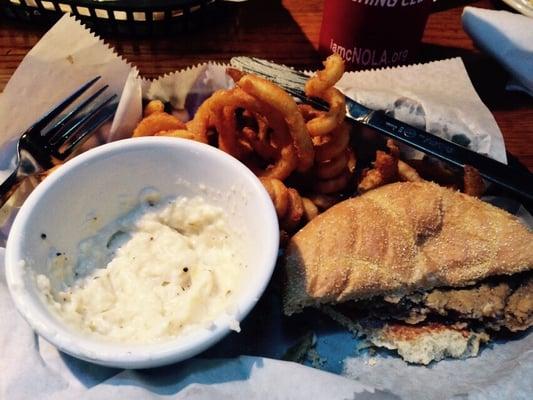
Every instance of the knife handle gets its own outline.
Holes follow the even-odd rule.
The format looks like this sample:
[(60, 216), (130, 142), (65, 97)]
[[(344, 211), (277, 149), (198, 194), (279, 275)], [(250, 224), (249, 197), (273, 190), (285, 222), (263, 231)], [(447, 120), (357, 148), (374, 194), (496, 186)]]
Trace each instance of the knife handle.
[(397, 120), (388, 116), (382, 111), (371, 111), (362, 119), (352, 118), (352, 120), (362, 123), (398, 141), (406, 144), (422, 152), (459, 167), (463, 168), (466, 164), (475, 167), (484, 178), (504, 187), (529, 200), (533, 201), (533, 174), (528, 171), (516, 169), (451, 142)]

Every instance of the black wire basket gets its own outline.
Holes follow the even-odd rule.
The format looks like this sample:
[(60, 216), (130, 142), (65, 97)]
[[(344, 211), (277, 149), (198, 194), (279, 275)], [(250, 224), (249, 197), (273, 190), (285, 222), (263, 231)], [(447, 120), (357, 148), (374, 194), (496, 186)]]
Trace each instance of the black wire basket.
[(149, 35), (174, 31), (188, 30), (202, 22), (214, 12), (217, 0), (58, 0), (0, 0), (0, 13), (10, 18), (34, 23), (51, 22), (55, 21), (64, 13), (70, 13), (78, 18), (86, 25), (100, 32), (119, 33), (130, 35)]

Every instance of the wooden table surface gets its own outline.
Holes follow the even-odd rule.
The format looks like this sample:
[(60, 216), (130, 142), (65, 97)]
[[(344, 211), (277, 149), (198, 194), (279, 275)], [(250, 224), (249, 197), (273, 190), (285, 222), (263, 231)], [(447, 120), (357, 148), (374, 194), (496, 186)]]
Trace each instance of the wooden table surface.
[[(138, 67), (144, 76), (150, 78), (193, 64), (211, 60), (225, 62), (235, 55), (251, 55), (269, 59), (303, 68), (317, 68), (321, 60), (316, 51), (321, 22), (322, 0), (251, 0), (245, 3), (228, 3), (222, 6), (222, 14), (202, 29), (154, 38), (135, 39), (131, 37), (104, 35), (105, 39), (123, 56)], [(496, 62), (476, 49), (470, 39), (461, 28), (461, 13), (465, 5), (487, 8), (506, 8), (499, 0), (490, 1), (438, 0), (428, 22), (423, 39), (420, 61), (437, 60), (457, 56), (462, 57), (470, 77), (482, 100), (492, 112), (503, 133), (508, 150), (533, 171), (533, 98), (520, 93), (505, 91), (508, 75)], [(37, 26), (0, 18), (0, 92), (22, 59), (46, 30), (47, 26)]]

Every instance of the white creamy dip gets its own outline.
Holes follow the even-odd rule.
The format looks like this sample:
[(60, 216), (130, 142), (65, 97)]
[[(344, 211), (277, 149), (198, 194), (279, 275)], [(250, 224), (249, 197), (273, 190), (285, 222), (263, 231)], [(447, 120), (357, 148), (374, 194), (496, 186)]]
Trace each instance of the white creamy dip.
[[(216, 318), (234, 313), (235, 299), (245, 267), (238, 246), (239, 240), (229, 226), (223, 210), (208, 204), (201, 198), (179, 198), (156, 204), (153, 199), (142, 204), (137, 208), (108, 225), (96, 235), (81, 242), (76, 266), (70, 270), (72, 284), (56, 292), (48, 277), (44, 275), (37, 276), (37, 284), (49, 303), (65, 321), (82, 330), (108, 339), (130, 342), (145, 342), (174, 337), (195, 328), (208, 327)], [(57, 267), (51, 259), (51, 270)], [(63, 263), (62, 255), (58, 252), (59, 261)], [(233, 324), (233, 328), (238, 330), (238, 324)]]

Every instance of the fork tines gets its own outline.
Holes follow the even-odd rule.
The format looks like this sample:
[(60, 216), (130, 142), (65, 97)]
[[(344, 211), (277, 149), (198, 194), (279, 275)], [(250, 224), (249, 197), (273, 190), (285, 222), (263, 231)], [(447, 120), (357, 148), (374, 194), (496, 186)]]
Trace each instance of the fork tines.
[[(27, 132), (42, 143), (50, 151), (52, 156), (60, 160), (64, 160), (92, 133), (113, 115), (116, 110), (116, 103), (111, 103), (118, 97), (113, 94), (97, 105), (97, 101), (106, 90), (108, 85), (103, 86), (64, 115), (60, 117), (63, 112), (93, 86), (100, 78), (99, 76), (85, 83), (57, 105), (31, 127)], [(49, 130), (44, 129), (53, 123)], [(55, 121), (59, 116), (59, 120)]]
[(84, 84), (74, 92), (50, 110), (39, 120), (32, 125), (29, 130), (42, 130), (57, 117), (71, 104), (90, 88), (96, 82), (102, 77), (98, 76)]

